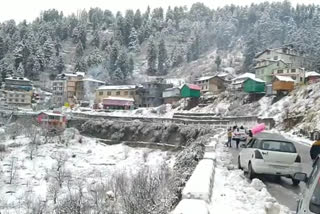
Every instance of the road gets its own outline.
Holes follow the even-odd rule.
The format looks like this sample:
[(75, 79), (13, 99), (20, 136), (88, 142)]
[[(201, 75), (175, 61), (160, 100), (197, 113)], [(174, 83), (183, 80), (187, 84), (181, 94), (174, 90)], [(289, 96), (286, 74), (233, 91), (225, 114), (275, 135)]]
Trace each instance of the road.
[[(267, 188), (271, 195), (277, 199), (280, 203), (290, 208), (290, 210), (294, 211), (296, 210), (297, 200), (299, 195), (305, 187), (305, 185), (302, 181), (298, 187), (293, 187), (291, 179), (283, 178), (279, 181), (273, 177), (262, 176), (258, 178), (266, 184)], [(293, 141), (302, 160), (303, 171), (309, 174), (312, 168), (312, 161), (309, 154), (310, 146), (305, 145), (305, 144)], [(237, 166), (237, 158), (240, 150), (233, 148), (229, 150), (233, 155), (233, 163)], [(233, 146), (235, 147), (235, 142), (233, 142)]]

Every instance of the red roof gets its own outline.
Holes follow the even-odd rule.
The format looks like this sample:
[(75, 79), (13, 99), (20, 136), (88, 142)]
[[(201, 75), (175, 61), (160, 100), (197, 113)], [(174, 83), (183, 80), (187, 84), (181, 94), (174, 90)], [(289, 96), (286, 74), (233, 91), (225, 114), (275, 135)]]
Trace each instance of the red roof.
[(186, 84), (190, 89), (197, 90), (201, 90), (201, 87), (197, 85), (193, 84)]

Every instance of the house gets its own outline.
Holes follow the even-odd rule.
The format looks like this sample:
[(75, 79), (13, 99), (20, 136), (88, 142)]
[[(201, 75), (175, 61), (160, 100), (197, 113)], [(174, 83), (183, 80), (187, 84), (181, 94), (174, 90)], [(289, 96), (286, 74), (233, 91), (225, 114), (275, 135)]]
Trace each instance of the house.
[(5, 78), (5, 82), (4, 91), (3, 90), (5, 100), (8, 105), (11, 105), (16, 107), (20, 106), (21, 107), (31, 107), (33, 92), (33, 87), (32, 83), (29, 79), (21, 77), (8, 77), (10, 78)]
[(292, 78), (295, 82), (295, 84), (304, 84), (305, 82), (305, 69), (303, 68), (294, 68), (290, 67), (292, 68), (285, 68), (277, 69), (273, 70), (273, 76), (288, 76)]
[(311, 84), (316, 83), (320, 81), (320, 74), (314, 71), (309, 71), (311, 72), (306, 72), (305, 75), (305, 82), (309, 84)]
[(90, 78), (85, 78), (76, 82), (76, 98), (79, 103), (85, 102), (94, 101), (94, 96), (96, 89), (100, 87), (101, 86), (105, 85), (105, 82)]
[(273, 74), (274, 70), (286, 68), (288, 67), (288, 64), (286, 63), (282, 60), (275, 60), (263, 59), (259, 61), (258, 61), (255, 66), (255, 77), (261, 79), (267, 83), (271, 83), (273, 78)]
[(95, 90), (95, 104), (102, 103), (104, 99), (110, 97), (110, 96), (114, 97), (125, 98), (130, 98), (134, 99), (135, 102), (138, 102), (139, 96), (137, 93), (138, 87), (135, 85), (110, 85), (106, 86), (101, 86)]
[(285, 45), (285, 46), (278, 48), (271, 49), (267, 49), (259, 53), (255, 57), (255, 69), (256, 77), (265, 81), (270, 84), (273, 78), (273, 74), (277, 75), (278, 74), (273, 72), (276, 70), (281, 72), (281, 70), (287, 69), (289, 74), (292, 73), (291, 77), (292, 76), (296, 76), (296, 83), (300, 83), (301, 71), (297, 68), (308, 68), (312, 65), (312, 61), (308, 58), (302, 53), (294, 49), (292, 45)]
[(103, 105), (103, 109), (115, 109), (128, 110), (133, 108), (134, 106), (134, 101), (136, 101), (132, 98), (116, 97), (109, 96), (109, 97), (103, 99), (102, 103)]
[(205, 76), (207, 77), (202, 77), (198, 78), (195, 82), (195, 84), (201, 87), (201, 93), (203, 94), (209, 92), (213, 93), (214, 94), (218, 94), (226, 90), (225, 82), (221, 77), (217, 76)]
[(312, 65), (312, 61), (303, 53), (297, 50), (292, 45), (288, 44), (290, 45), (285, 45), (282, 47), (270, 49), (267, 49), (255, 55), (255, 61), (258, 62), (264, 60), (271, 60), (276, 61), (280, 60), (284, 62), (290, 66), (288, 67), (298, 67), (307, 68), (311, 66)]
[(181, 99), (180, 90), (178, 87), (174, 87), (172, 88), (168, 88), (163, 91), (162, 96), (164, 100), (164, 103), (167, 104), (174, 104), (176, 103)]
[(273, 91), (280, 92), (289, 92), (293, 90), (294, 88), (294, 82), (295, 82), (291, 77), (283, 76), (274, 76), (273, 82), (272, 83), (272, 87)]
[(164, 102), (162, 94), (165, 89), (170, 88), (174, 85), (170, 84), (167, 84), (164, 80), (160, 79), (157, 79), (157, 80), (150, 82), (145, 82), (141, 84), (142, 86), (143, 87), (139, 90), (139, 94), (141, 98), (140, 103), (136, 103), (141, 107), (156, 107), (162, 105)]
[(77, 82), (83, 79), (85, 74), (82, 72), (77, 72), (75, 73), (65, 73), (59, 74), (53, 82), (52, 84), (53, 98), (53, 102), (55, 105), (55, 107), (59, 107), (65, 105), (65, 103), (67, 103), (71, 106), (77, 103), (78, 102), (76, 97), (77, 93), (76, 95)]
[(200, 96), (201, 87), (197, 85), (191, 84), (184, 84), (181, 88), (180, 93), (181, 91), (181, 97), (186, 98), (199, 98)]
[(59, 112), (42, 112), (38, 115), (37, 120), (38, 122), (41, 126), (50, 130), (52, 129), (57, 130), (64, 130), (66, 127), (67, 121), (66, 116), (62, 114)]
[(257, 78), (249, 78), (243, 82), (243, 88), (244, 92), (249, 93), (265, 93), (265, 81), (262, 80)]
[(245, 73), (233, 79), (232, 80), (231, 85), (232, 89), (237, 90), (242, 90), (243, 86), (243, 82), (249, 78), (255, 78), (255, 74), (251, 73)]

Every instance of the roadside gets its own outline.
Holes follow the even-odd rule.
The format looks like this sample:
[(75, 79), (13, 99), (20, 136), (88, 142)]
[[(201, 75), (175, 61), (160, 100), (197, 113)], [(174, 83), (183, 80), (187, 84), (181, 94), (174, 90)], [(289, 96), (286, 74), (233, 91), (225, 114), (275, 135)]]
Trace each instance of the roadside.
[[(272, 196), (276, 198), (279, 203), (284, 205), (288, 207), (292, 211), (296, 211), (297, 202), (299, 195), (305, 188), (305, 184), (301, 182), (298, 187), (293, 186), (291, 179), (283, 178), (278, 180), (271, 176), (259, 176), (259, 179), (265, 184), (267, 189)], [(309, 174), (312, 168), (312, 162), (309, 154), (310, 148), (310, 144), (309, 140), (288, 134), (282, 133), (281, 134), (288, 139), (292, 141), (295, 145), (299, 154), (300, 154), (302, 161), (302, 165), (303, 171)], [(231, 155), (232, 163), (236, 168), (237, 164), (237, 158), (239, 153), (241, 149), (235, 149), (235, 142), (233, 142), (233, 149), (226, 148)], [(273, 133), (279, 133), (278, 131)]]
[(258, 179), (255, 179), (251, 182), (245, 177), (243, 171), (236, 169), (233, 163), (234, 156), (233, 149), (230, 150), (224, 146), (224, 139), (217, 144), (216, 151), (216, 161), (215, 180), (212, 194), (211, 203), (209, 206), (211, 213), (225, 213), (248, 214), (284, 214), (291, 213), (287, 207), (280, 205), (274, 197), (268, 192), (267, 187), (263, 182)]

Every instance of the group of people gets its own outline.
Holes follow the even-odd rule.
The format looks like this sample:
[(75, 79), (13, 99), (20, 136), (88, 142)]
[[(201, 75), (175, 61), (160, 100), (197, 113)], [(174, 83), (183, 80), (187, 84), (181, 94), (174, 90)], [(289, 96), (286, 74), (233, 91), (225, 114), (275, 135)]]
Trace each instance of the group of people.
[(241, 133), (243, 134), (247, 134), (247, 141), (248, 143), (253, 136), (251, 130), (248, 131), (248, 133), (246, 133), (246, 131), (244, 127), (242, 126), (238, 127), (237, 125), (235, 126), (228, 128), (227, 133), (228, 139), (227, 143), (227, 147), (232, 147), (232, 139), (234, 139), (236, 143), (236, 147), (238, 150), (241, 139)]

